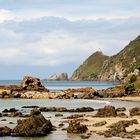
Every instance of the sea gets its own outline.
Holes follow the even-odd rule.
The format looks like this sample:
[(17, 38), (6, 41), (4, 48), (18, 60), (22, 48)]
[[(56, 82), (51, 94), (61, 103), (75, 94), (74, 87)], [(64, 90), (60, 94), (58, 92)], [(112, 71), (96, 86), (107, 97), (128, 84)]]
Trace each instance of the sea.
[[(97, 109), (106, 105), (112, 105), (116, 107), (123, 107), (121, 106), (128, 108), (128, 109), (139, 105), (139, 102), (120, 101), (116, 100), (92, 100), (72, 99), (0, 99), (0, 111), (1, 113), (4, 109), (15, 108), (24, 113), (29, 113), (31, 109), (25, 109), (21, 107), (24, 106), (32, 106), (34, 105), (42, 107), (65, 107), (69, 109), (71, 108), (86, 107), (91, 107), (95, 109)], [(64, 90), (70, 88), (91, 87), (95, 89), (104, 89), (118, 85), (119, 83), (114, 82), (110, 82), (90, 81), (48, 81), (42, 80), (42, 85), (43, 85), (50, 90), (61, 91), (59, 90)], [(75, 135), (67, 134), (66, 131), (62, 131), (61, 129), (58, 130), (53, 132), (47, 136), (34, 138), (34, 137), (29, 138), (23, 137), (0, 137), (0, 140), (81, 140), (81, 138), (77, 135)], [(16, 125), (17, 119), (19, 119), (20, 118), (15, 118), (9, 117), (11, 118), (6, 117), (2, 117), (1, 119), (0, 117), (0, 126), (7, 126), (13, 129)], [(56, 118), (55, 120), (55, 113), (53, 112), (44, 112), (43, 114), (46, 118), (51, 120), (51, 121), (56, 127), (60, 122), (61, 124), (62, 119)], [(20, 85), (21, 81), (22, 80), (0, 80), (0, 85), (13, 85), (15, 84)], [(112, 138), (108, 139), (98, 135), (94, 134), (90, 137), (90, 140), (122, 140), (119, 138)], [(63, 113), (64, 117), (66, 117), (72, 114), (73, 113)], [(15, 124), (9, 124), (9, 122), (13, 122)], [(1, 121), (2, 119), (6, 119), (6, 121)], [(89, 112), (85, 113), (88, 114), (88, 113)]]
[[(77, 89), (75, 88), (88, 87), (93, 87), (95, 89), (105, 89), (111, 87), (113, 87), (119, 84), (120, 83), (114, 82), (109, 82), (93, 81), (51, 81), (43, 80), (41, 81), (42, 85), (51, 90), (64, 90), (69, 88), (73, 88)], [(15, 85), (20, 85), (21, 81), (22, 80), (0, 80), (0, 85), (12, 85), (17, 84)]]

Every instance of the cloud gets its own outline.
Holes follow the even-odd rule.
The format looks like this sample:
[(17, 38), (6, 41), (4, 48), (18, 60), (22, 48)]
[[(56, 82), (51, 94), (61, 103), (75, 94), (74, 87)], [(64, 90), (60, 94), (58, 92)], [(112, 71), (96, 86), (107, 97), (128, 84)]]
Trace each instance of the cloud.
[(0, 9), (2, 9), (0, 12), (3, 16), (1, 17), (1, 21), (12, 19), (18, 21), (28, 20), (30, 19), (41, 18), (45, 16), (48, 16), (63, 17), (73, 21), (73, 20), (88, 19), (86, 20), (92, 19), (105, 18), (103, 19), (127, 18), (135, 16), (140, 17), (139, 12), (140, 14), (140, 1), (138, 0), (130, 0), (124, 1), (120, 0), (114, 1), (116, 0), (105, 0), (107, 1), (101, 0), (69, 0), (71, 1), (65, 0), (60, 0), (62, 1), (56, 0), (19, 0), (10, 0), (4, 1), (6, 0), (1, 0), (0, 3)]
[(0, 49), (0, 63), (3, 65), (15, 65), (38, 66), (46, 66), (51, 67), (60, 66), (68, 64), (76, 64), (78, 65), (86, 59), (87, 57), (100, 48), (104, 53), (108, 55), (112, 55), (121, 50), (127, 43), (138, 35), (140, 31), (140, 18), (116, 19), (107, 20), (103, 19), (93, 20), (84, 20), (70, 21), (66, 19), (62, 18), (50, 17), (44, 17), (42, 18), (29, 20), (27, 21), (7, 21), (0, 24), (0, 40), (1, 44)]

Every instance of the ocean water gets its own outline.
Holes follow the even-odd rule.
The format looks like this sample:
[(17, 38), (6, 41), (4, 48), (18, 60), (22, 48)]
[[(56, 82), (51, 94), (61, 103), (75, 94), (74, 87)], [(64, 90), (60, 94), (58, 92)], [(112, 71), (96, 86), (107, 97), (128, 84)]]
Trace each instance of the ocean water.
[[(43, 80), (41, 81), (42, 85), (43, 85), (49, 89), (52, 90), (62, 90), (70, 88), (74, 88), (87, 87), (92, 87), (96, 89), (105, 89), (111, 87), (113, 87), (119, 84), (120, 83), (114, 82), (109, 82), (93, 81), (51, 81)], [(0, 85), (7, 85), (18, 84), (18, 86), (21, 82), (21, 80), (0, 80)]]

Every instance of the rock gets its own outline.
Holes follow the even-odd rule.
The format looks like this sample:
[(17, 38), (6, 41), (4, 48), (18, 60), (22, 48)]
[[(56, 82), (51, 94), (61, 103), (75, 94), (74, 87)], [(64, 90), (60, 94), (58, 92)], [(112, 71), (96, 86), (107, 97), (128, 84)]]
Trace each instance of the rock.
[(120, 107), (122, 108), (117, 108), (116, 111), (119, 112), (126, 111), (126, 108), (124, 107)]
[(11, 131), (12, 131), (9, 127), (5, 126), (4, 127), (0, 127), (0, 136), (10, 136), (11, 135)]
[(88, 129), (86, 125), (80, 124), (80, 122), (76, 120), (71, 120), (70, 122), (69, 120), (69, 125), (67, 129), (67, 133), (81, 134), (86, 132)]
[(136, 129), (131, 132), (129, 132), (133, 135), (139, 135), (140, 137), (140, 129)]
[(9, 114), (8, 113), (8, 117), (23, 117), (23, 114), (20, 112), (13, 112)]
[(24, 106), (21, 108), (39, 108), (39, 106)]
[(60, 112), (66, 112), (68, 110), (64, 107), (60, 107), (55, 109), (57, 110), (55, 111)]
[(98, 91), (99, 94), (98, 97), (103, 98), (113, 98), (120, 97), (124, 96), (125, 92), (124, 87), (122, 86), (115, 86), (117, 87), (112, 87), (107, 89), (99, 90)]
[(65, 124), (61, 123), (60, 122), (59, 127), (63, 127), (64, 125)]
[(75, 119), (80, 118), (84, 116), (84, 114), (75, 114), (71, 115), (65, 118), (66, 119)]
[(5, 113), (10, 113), (19, 111), (14, 108), (10, 108), (9, 110), (7, 109), (5, 109), (1, 112)]
[(37, 115), (41, 114), (40, 110), (39, 110), (35, 108), (31, 110), (31, 115)]
[(9, 124), (14, 124), (14, 122), (9, 122)]
[(103, 108), (98, 109), (98, 111), (95, 116), (98, 117), (116, 117), (117, 115), (117, 111), (116, 113), (115, 107), (111, 106), (106, 106)]
[(99, 127), (107, 124), (107, 122), (106, 121), (103, 121), (93, 124), (94, 127)]
[(140, 116), (140, 108), (138, 107), (134, 107), (136, 108), (133, 108), (129, 110), (130, 114), (130, 116)]
[(24, 90), (45, 90), (45, 88), (41, 83), (40, 79), (34, 77), (26, 76), (25, 76), (22, 81), (21, 86), (23, 89)]
[(91, 87), (83, 87), (85, 88), (72, 89), (67, 89), (66, 92), (71, 93), (94, 93), (96, 91)]
[(94, 111), (94, 109), (90, 107), (82, 107), (80, 108), (76, 108), (75, 112), (90, 112)]
[(58, 76), (58, 80), (68, 80), (68, 74), (66, 73), (61, 73), (59, 77)]
[(84, 107), (73, 109), (68, 109), (64, 107), (57, 107), (59, 108), (55, 107), (42, 107), (38, 109), (42, 112), (90, 112), (94, 111), (94, 109), (90, 107)]
[(1, 121), (8, 121), (6, 119), (2, 119)]
[(113, 136), (125, 138), (126, 137), (130, 137), (130, 134), (129, 136), (127, 131), (126, 133), (126, 127), (130, 127), (129, 126), (134, 124), (138, 124), (138, 122), (135, 118), (134, 120), (128, 121), (120, 121), (116, 123), (111, 124), (113, 125), (108, 126), (109, 128), (109, 130), (106, 130), (104, 134), (106, 137), (113, 137)]
[(80, 93), (77, 95), (77, 99), (94, 99), (95, 97), (93, 93)]
[(53, 81), (58, 80), (58, 76), (55, 74), (46, 79), (49, 80), (55, 80)]
[(87, 139), (91, 136), (87, 135), (81, 135), (79, 136), (83, 139)]
[(59, 113), (55, 114), (55, 117), (62, 117), (64, 115), (62, 114)]
[(124, 113), (119, 113), (117, 116), (121, 118), (128, 118), (128, 116)]
[(12, 135), (15, 136), (30, 137), (40, 136), (44, 136), (48, 134), (52, 129), (52, 125), (50, 121), (45, 119), (43, 115), (36, 110), (32, 110), (34, 111), (31, 111), (31, 117), (30, 117), (27, 119), (19, 120), (17, 121), (17, 125), (13, 130), (13, 131)]

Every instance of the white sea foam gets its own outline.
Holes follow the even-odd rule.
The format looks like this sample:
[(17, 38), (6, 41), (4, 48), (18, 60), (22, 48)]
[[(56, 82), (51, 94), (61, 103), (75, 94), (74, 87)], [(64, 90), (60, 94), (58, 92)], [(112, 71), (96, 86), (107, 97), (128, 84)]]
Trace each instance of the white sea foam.
[(111, 102), (110, 101), (106, 101), (96, 100), (85, 100), (85, 101), (97, 103), (106, 104), (110, 104)]

